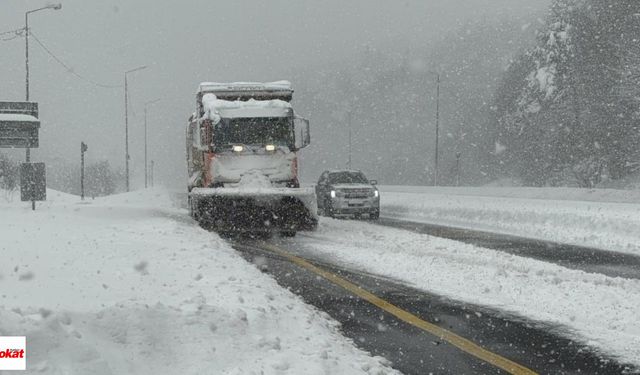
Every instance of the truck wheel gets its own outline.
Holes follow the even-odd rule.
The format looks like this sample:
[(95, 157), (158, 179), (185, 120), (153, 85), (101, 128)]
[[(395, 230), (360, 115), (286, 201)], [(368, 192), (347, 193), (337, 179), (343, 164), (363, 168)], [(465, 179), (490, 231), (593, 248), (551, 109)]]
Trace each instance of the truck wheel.
[(292, 230), (288, 231), (281, 231), (280, 234), (281, 237), (295, 237), (296, 235), (296, 231)]
[(375, 210), (377, 211), (372, 211), (370, 214), (370, 219), (373, 220), (378, 220), (380, 215), (380, 214), (379, 210)]

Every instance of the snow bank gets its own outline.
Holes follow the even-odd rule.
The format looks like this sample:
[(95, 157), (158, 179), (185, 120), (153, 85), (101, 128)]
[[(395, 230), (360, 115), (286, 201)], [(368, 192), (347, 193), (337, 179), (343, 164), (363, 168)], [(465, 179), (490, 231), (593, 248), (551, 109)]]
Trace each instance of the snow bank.
[(336, 322), (277, 285), (275, 281), (244, 260), (218, 237), (197, 227), (181, 209), (173, 208), (169, 195), (161, 190), (150, 190), (80, 202), (75, 196), (48, 201), (33, 212), (23, 204), (0, 203), (0, 247), (3, 257), (0, 267), (0, 335), (26, 335), (28, 344), (28, 369), (47, 374), (260, 374), (368, 374), (393, 373), (382, 358), (369, 356), (340, 334)]
[(585, 246), (640, 255), (640, 191), (604, 189), (548, 188), (489, 188), (413, 187), (381, 186), (381, 215), (401, 219), (482, 230)]
[[(496, 197), (505, 198), (540, 199), (547, 200), (561, 200), (595, 202), (626, 203), (640, 203), (640, 189), (631, 190), (617, 189), (594, 189), (563, 187), (536, 187), (504, 186), (468, 187), (446, 187), (412, 186), (382, 185), (380, 187), (381, 191), (392, 193), (413, 193), (464, 196)], [(513, 181), (498, 180), (494, 183), (513, 183)]]
[[(47, 188), (46, 191), (46, 201), (36, 202), (36, 207), (49, 207), (54, 204), (76, 203), (80, 201), (80, 197), (75, 195), (70, 194)], [(21, 200), (19, 187), (15, 190), (8, 190), (0, 189), (0, 205), (6, 207), (6, 206), (31, 208), (30, 202), (22, 202)]]
[[(457, 300), (502, 310), (546, 324), (586, 345), (618, 357), (625, 363), (640, 364), (640, 319), (637, 312), (640, 301), (640, 280), (630, 280), (587, 273), (540, 261), (465, 244), (458, 242), (365, 223), (322, 218), (318, 233), (304, 235), (302, 248), (312, 249), (313, 256), (321, 256), (339, 264), (346, 264), (354, 268), (400, 280), (421, 289)], [(350, 238), (349, 244), (345, 244), (344, 238)]]

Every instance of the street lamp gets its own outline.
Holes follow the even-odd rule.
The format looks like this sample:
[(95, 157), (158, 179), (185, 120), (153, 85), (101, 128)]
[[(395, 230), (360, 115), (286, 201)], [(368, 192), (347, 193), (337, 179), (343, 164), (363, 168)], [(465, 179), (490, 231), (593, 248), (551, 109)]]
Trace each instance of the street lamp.
[(150, 165), (150, 182), (152, 188), (154, 185), (154, 160), (151, 160)]
[(124, 73), (124, 78), (125, 82), (124, 87), (125, 109), (125, 152), (126, 174), (126, 191), (129, 192), (130, 190), (130, 183), (129, 162), (130, 158), (129, 151), (128, 121), (128, 80), (127, 75), (134, 72), (148, 68), (146, 65), (129, 70)]
[(351, 108), (348, 112), (348, 127), (349, 131), (348, 138), (348, 169), (352, 169), (352, 112)]
[(62, 8), (62, 4), (58, 3), (59, 4), (52, 4), (36, 9), (30, 10), (25, 13), (25, 55), (26, 77), (26, 101), (29, 101), (29, 40), (29, 33), (28, 18), (29, 14), (43, 10), (48, 9), (58, 10)]
[[(39, 11), (43, 10), (48, 9), (58, 10), (62, 8), (62, 3), (48, 5), (37, 9), (35, 9), (25, 12), (25, 62), (26, 74), (25, 78), (26, 88), (25, 92), (26, 94), (26, 100), (28, 103), (30, 97), (29, 92), (29, 33), (28, 18), (29, 14)], [(30, 162), (30, 149), (28, 146), (26, 149), (25, 158), (27, 163)]]
[(145, 188), (149, 187), (148, 186), (148, 178), (149, 174), (148, 174), (147, 143), (147, 117), (148, 107), (152, 104), (157, 102), (161, 100), (160, 98), (153, 100), (149, 101), (144, 104), (144, 152), (145, 174)]
[(436, 119), (435, 142), (435, 157), (434, 186), (438, 186), (438, 174), (439, 150), (438, 152), (439, 144), (439, 113), (440, 91), (440, 73), (431, 71), (429, 73), (436, 75), (436, 83), (437, 87), (436, 98)]

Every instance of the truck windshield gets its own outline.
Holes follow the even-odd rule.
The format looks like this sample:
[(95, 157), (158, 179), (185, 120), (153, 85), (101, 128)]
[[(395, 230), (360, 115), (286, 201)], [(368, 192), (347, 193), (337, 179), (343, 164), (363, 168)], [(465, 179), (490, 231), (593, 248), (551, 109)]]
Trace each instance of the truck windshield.
[(337, 172), (335, 173), (329, 173), (329, 179), (330, 183), (335, 184), (341, 184), (360, 183), (367, 184), (369, 183), (363, 173), (359, 172)]
[(293, 134), (292, 123), (288, 117), (278, 117), (266, 118), (239, 118), (223, 119), (218, 125), (214, 134), (214, 143), (220, 146), (232, 144), (259, 145), (271, 144), (288, 146), (293, 144)]

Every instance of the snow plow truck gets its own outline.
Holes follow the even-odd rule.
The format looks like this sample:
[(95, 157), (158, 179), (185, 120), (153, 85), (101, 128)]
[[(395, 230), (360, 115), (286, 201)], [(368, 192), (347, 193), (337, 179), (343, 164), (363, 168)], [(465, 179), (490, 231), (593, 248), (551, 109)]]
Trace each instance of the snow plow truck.
[(293, 91), (288, 80), (268, 83), (251, 83), (247, 82), (227, 83), (204, 82), (199, 85), (196, 95), (196, 109), (189, 120), (186, 136), (188, 175), (189, 207), (191, 216), (203, 226), (226, 235), (237, 233), (255, 233), (270, 234), (276, 232), (283, 236), (294, 236), (298, 230), (315, 230), (318, 221), (315, 191), (310, 188), (301, 188), (298, 178), (298, 163), (297, 152), (310, 144), (309, 121), (296, 115), (291, 105)]

